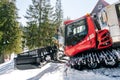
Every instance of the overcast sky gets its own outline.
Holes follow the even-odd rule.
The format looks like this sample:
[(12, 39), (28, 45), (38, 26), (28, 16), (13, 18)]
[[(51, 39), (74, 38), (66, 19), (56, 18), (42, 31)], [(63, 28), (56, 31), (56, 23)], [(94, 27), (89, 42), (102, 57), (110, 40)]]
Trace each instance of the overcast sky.
[[(61, 0), (62, 4), (62, 8), (64, 13), (63, 16), (64, 14), (64, 18), (69, 17), (72, 19), (75, 19), (80, 17), (86, 14), (86, 13), (90, 13), (96, 4), (98, 0)], [(25, 20), (24, 16), (26, 13), (26, 9), (28, 9), (28, 7), (31, 3), (31, 0), (17, 0), (17, 3), (16, 4), (18, 9), (19, 9), (18, 13), (21, 18), (19, 21), (20, 23), (21, 21), (24, 26), (26, 23), (26, 18)], [(111, 4), (118, 1), (119, 0), (104, 0), (107, 2)], [(55, 4), (55, 0), (50, 0), (52, 1), (52, 5), (54, 6)]]

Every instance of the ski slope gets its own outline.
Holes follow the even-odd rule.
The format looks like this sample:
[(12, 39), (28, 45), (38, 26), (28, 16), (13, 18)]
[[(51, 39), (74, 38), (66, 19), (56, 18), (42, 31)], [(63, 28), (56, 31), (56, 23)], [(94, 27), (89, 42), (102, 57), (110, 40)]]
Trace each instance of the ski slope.
[(13, 69), (7, 72), (0, 75), (0, 80), (120, 80), (120, 76), (119, 71), (120, 73), (120, 67), (116, 68), (103, 68), (91, 70), (84, 70), (80, 71), (72, 69), (66, 66), (65, 64), (61, 63), (62, 64), (58, 63), (49, 63), (47, 64), (41, 68), (31, 69), (23, 70)]

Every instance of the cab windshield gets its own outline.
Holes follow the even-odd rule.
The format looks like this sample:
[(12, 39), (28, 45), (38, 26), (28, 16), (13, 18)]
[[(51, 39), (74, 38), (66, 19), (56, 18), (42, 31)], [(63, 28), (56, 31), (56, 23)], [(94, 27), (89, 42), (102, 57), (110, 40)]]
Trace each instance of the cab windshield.
[(65, 36), (65, 45), (74, 45), (78, 43), (83, 39), (84, 39), (84, 38), (87, 34), (87, 29), (86, 20), (84, 19), (80, 20), (78, 20), (75, 22), (69, 23), (71, 24), (66, 25), (65, 30), (66, 31)]

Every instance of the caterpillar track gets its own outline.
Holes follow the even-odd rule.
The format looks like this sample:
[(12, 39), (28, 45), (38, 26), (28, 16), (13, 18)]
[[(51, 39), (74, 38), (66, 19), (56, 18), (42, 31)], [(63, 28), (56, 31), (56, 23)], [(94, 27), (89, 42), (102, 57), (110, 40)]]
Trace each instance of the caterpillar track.
[(108, 49), (100, 51), (96, 51), (92, 52), (92, 51), (81, 53), (81, 55), (78, 55), (70, 58), (69, 62), (68, 60), (68, 65), (72, 68), (80, 70), (84, 68), (93, 69), (104, 66), (105, 67), (114, 67), (118, 66), (118, 64), (120, 60), (120, 48), (115, 48), (117, 49)]

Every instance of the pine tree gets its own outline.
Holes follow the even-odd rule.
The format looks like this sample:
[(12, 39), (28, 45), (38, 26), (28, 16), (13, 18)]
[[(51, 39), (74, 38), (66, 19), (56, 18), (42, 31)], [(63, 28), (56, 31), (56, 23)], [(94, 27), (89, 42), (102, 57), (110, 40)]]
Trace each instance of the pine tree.
[(31, 49), (33, 49), (37, 47), (36, 45), (38, 44), (39, 40), (39, 38), (38, 38), (40, 34), (39, 35), (41, 23), (41, 14), (42, 10), (41, 5), (42, 0), (37, 1), (39, 0), (32, 0), (32, 5), (29, 6), (29, 10), (28, 8), (26, 14), (25, 18), (28, 20), (27, 25), (25, 29), (25, 33), (24, 31), (26, 42), (27, 40), (26, 45)]
[(31, 49), (32, 49), (44, 46), (50, 45), (52, 40), (51, 41), (51, 36), (53, 36), (53, 32), (54, 28), (52, 18), (53, 15), (51, 14), (53, 14), (52, 11), (53, 8), (50, 6), (50, 2), (46, 0), (32, 0), (32, 5), (29, 6), (29, 8), (26, 13), (28, 14), (24, 17), (28, 20), (25, 32), (25, 37), (27, 41), (27, 44), (26, 45)]
[(56, 17), (55, 22), (58, 29), (61, 25), (63, 20), (63, 13), (62, 9), (61, 0), (56, 0), (55, 13)]
[(0, 29), (2, 32), (2, 37), (0, 43), (0, 53), (6, 54), (10, 54), (14, 52), (17, 53), (21, 52), (22, 51), (21, 44), (21, 35), (22, 33), (19, 27), (19, 23), (17, 21), (18, 16), (17, 13), (17, 9), (15, 4), (15, 0), (1, 0), (2, 4), (0, 7), (0, 10), (2, 10), (0, 14), (1, 19), (0, 20)]
[[(0, 3), (0, 42), (1, 42), (3, 34), (3, 31), (1, 29), (3, 25), (7, 19), (3, 17), (5, 12), (5, 10), (3, 10), (4, 3), (7, 1), (3, 1), (1, 0)], [(0, 45), (0, 47), (1, 47), (1, 46)]]
[(59, 41), (60, 35), (61, 37), (64, 33), (63, 32), (62, 20), (63, 22), (63, 14), (62, 7), (61, 0), (56, 0), (55, 11), (55, 20), (56, 32), (54, 36), (55, 38), (54, 43), (55, 41), (56, 45), (59, 45)]
[(42, 42), (42, 45), (45, 46), (45, 45), (49, 45), (54, 44), (52, 42), (52, 38), (55, 32), (54, 33), (55, 29), (54, 22), (53, 18), (54, 18), (53, 8), (51, 6), (50, 1), (44, 0), (43, 3), (43, 10), (42, 14), (43, 12), (42, 18), (42, 22), (41, 33), (44, 33), (42, 35), (44, 36), (41, 36), (45, 38), (44, 39)]

